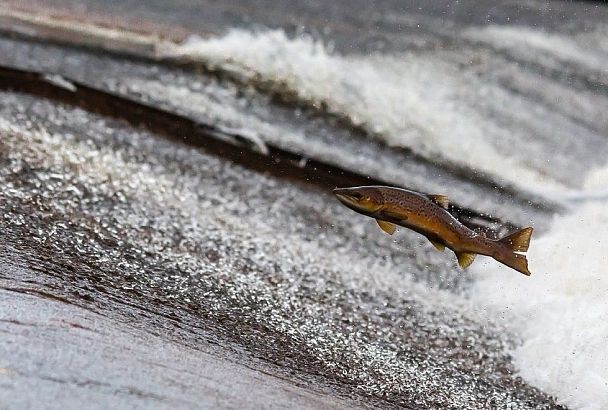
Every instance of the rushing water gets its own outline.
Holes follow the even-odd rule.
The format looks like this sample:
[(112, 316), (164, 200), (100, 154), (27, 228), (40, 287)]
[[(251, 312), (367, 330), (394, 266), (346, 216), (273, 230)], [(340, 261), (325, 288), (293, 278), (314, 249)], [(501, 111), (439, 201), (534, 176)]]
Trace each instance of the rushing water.
[[(521, 337), (521, 343), (513, 351), (516, 365), (525, 379), (555, 395), (574, 408), (604, 408), (608, 402), (608, 357), (605, 352), (608, 339), (608, 267), (608, 255), (606, 251), (608, 239), (608, 219), (606, 213), (608, 202), (605, 192), (608, 181), (605, 170), (591, 175), (585, 187), (589, 190), (589, 197), (576, 205), (568, 215), (556, 216), (548, 232), (536, 240), (529, 253), (530, 268), (534, 274), (528, 282), (515, 277), (501, 267), (476, 266), (473, 270), (481, 276), (472, 291), (473, 300), (482, 302), (493, 315), (499, 314)], [(599, 198), (593, 195), (598, 190), (604, 190), (604, 196)]]
[[(281, 31), (232, 31), (223, 37), (210, 39), (190, 38), (176, 52), (183, 57), (200, 59), (211, 66), (234, 73), (246, 82), (274, 82), (279, 89), (364, 127), (371, 137), (380, 138), (392, 146), (406, 147), (436, 161), (446, 161), (489, 174), (492, 178), (566, 202), (574, 195), (578, 199), (566, 215), (556, 216), (544, 236), (535, 238), (529, 257), (534, 276), (530, 279), (515, 276), (506, 268), (478, 262), (473, 271), (481, 278), (471, 293), (473, 300), (489, 301), (493, 308), (507, 309), (506, 320), (523, 340), (514, 351), (515, 362), (524, 378), (555, 395), (574, 407), (601, 408), (608, 405), (608, 365), (605, 347), (608, 340), (607, 258), (608, 222), (605, 217), (607, 181), (597, 169), (605, 160), (607, 151), (605, 114), (608, 100), (602, 90), (564, 85), (564, 80), (542, 74), (565, 67), (581, 76), (601, 80), (607, 77), (608, 49), (605, 27), (559, 34), (523, 27), (489, 27), (465, 29), (460, 37), (489, 47), (398, 54), (342, 55), (331, 51), (320, 42), (306, 36), (290, 38)], [(496, 60), (486, 64), (498, 51), (508, 53), (523, 61), (523, 66), (497, 67)], [(526, 64), (539, 66), (532, 72)], [(498, 271), (488, 277), (488, 271)]]
[[(401, 233), (396, 244), (375, 231), (370, 221), (350, 214), (319, 192), (293, 187), (163, 142), (157, 145), (138, 134), (130, 143), (120, 127), (79, 112), (59, 109), (12, 94), (3, 94), (0, 128), (12, 167), (23, 161), (76, 178), (75, 186), (98, 184), (99, 196), (112, 198), (123, 184), (136, 212), (128, 217), (125, 208), (108, 209), (88, 202), (80, 211), (92, 218), (101, 208), (121, 223), (133, 247), (153, 255), (163, 252), (162, 264), (175, 273), (167, 276), (156, 266), (140, 266), (132, 271), (144, 293), (152, 287), (168, 301), (187, 298), (212, 320), (226, 320), (243, 332), (238, 342), (277, 363), (314, 371), (354, 387), (366, 394), (404, 404), (438, 394), (427, 405), (474, 403), (478, 394), (491, 396), (495, 403), (547, 403), (535, 392), (508, 380), (510, 353), (516, 375), (575, 409), (608, 407), (608, 326), (608, 243), (608, 179), (606, 173), (608, 113), (608, 27), (596, 21), (556, 26), (445, 23), (437, 18), (389, 15), (379, 19), (388, 26), (378, 30), (387, 47), (348, 46), (344, 33), (320, 33), (237, 24), (211, 36), (190, 35), (184, 42), (159, 49), (159, 57), (204, 65), (205, 74), (149, 63), (122, 61), (96, 53), (1, 40), (7, 64), (57, 73), (247, 135), (260, 146), (268, 142), (331, 163), (431, 193), (446, 193), (456, 202), (536, 229), (528, 255), (532, 277), (524, 277), (487, 258), (478, 258), (468, 274), (456, 270), (451, 253), (439, 254), (414, 234)], [(220, 249), (215, 257), (201, 257), (195, 244), (203, 242)], [(285, 360), (269, 341), (280, 340), (291, 355)], [(71, 217), (63, 208), (77, 207), (76, 203), (57, 201), (55, 212)], [(104, 250), (88, 250), (93, 261), (103, 257)], [(454, 370), (445, 364), (451, 357), (459, 361)], [(143, 234), (152, 220), (158, 230)], [(38, 121), (42, 130), (34, 130), (27, 121)], [(124, 279), (109, 270), (110, 282)], [(251, 325), (264, 327), (265, 340)], [(180, 240), (166, 239), (177, 231), (183, 236)], [(106, 134), (115, 148), (104, 148)], [(17, 189), (13, 201), (25, 194)], [(251, 265), (243, 269), (239, 257)]]

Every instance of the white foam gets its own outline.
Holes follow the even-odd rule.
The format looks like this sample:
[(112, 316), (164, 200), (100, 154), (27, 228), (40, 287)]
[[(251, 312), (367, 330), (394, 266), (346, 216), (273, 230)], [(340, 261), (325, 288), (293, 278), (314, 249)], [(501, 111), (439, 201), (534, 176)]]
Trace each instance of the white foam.
[(433, 160), (450, 161), (493, 176), (498, 180), (531, 190), (541, 185), (559, 189), (564, 187), (545, 173), (534, 170), (522, 159), (501, 153), (490, 140), (508, 140), (508, 130), (488, 119), (474, 107), (463, 100), (462, 96), (471, 85), (454, 64), (445, 62), (437, 55), (415, 55), (388, 56), (384, 55), (346, 56), (337, 54), (320, 42), (305, 36), (290, 38), (282, 31), (278, 30), (253, 33), (234, 29), (224, 37), (207, 39), (192, 37), (178, 48), (165, 53), (185, 58), (201, 60), (213, 67), (217, 67), (247, 81), (268, 82), (296, 93), (300, 99), (328, 107), (329, 111), (349, 118), (392, 145), (407, 147)]
[(591, 171), (587, 176), (584, 188), (588, 190), (608, 190), (608, 166), (597, 168)]
[(592, 201), (596, 201), (608, 203), (608, 166), (593, 169), (586, 174), (586, 179), (582, 189), (554, 191), (547, 191), (543, 192), (544, 198), (549, 198), (553, 201), (561, 204), (572, 209), (575, 207), (580, 207), (581, 203), (586, 203)]
[[(582, 409), (608, 409), (608, 223), (607, 202), (588, 202), (569, 215), (556, 217), (548, 233), (532, 241), (528, 256), (532, 277), (525, 277), (492, 261), (472, 268), (481, 279), (475, 286), (472, 293), (475, 303), (490, 308), (487, 314), (494, 316), (498, 313), (507, 321), (507, 325), (521, 337), (521, 344), (513, 350), (514, 363), (525, 380), (558, 398), (563, 404)], [(608, 169), (592, 174), (586, 187), (606, 186)]]

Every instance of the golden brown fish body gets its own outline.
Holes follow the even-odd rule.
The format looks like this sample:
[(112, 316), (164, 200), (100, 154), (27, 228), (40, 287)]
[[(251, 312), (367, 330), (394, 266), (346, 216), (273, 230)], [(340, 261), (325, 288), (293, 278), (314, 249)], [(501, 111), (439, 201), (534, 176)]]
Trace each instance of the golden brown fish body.
[(490, 256), (502, 263), (529, 276), (526, 257), (518, 252), (527, 251), (532, 230), (531, 226), (499, 240), (493, 240), (473, 231), (462, 224), (447, 211), (448, 203), (447, 197), (440, 195), (427, 195), (403, 189), (383, 186), (365, 186), (367, 187), (335, 188), (334, 193), (343, 204), (357, 212), (376, 219), (380, 227), (389, 234), (394, 233), (396, 224), (413, 230), (427, 237), (439, 251), (447, 247), (455, 252), (461, 267), (466, 268), (471, 264), (477, 254)]

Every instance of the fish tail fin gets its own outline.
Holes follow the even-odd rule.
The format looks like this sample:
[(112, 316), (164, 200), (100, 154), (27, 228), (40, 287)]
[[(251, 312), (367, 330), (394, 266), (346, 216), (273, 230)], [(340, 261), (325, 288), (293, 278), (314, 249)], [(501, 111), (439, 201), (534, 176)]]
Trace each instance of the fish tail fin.
[(499, 240), (498, 242), (507, 248), (512, 253), (502, 253), (494, 257), (496, 260), (518, 271), (527, 276), (532, 275), (528, 268), (528, 262), (526, 256), (517, 252), (525, 252), (528, 250), (531, 237), (533, 230), (531, 226), (518, 231)]
[(505, 237), (497, 241), (510, 249), (514, 252), (527, 252), (529, 245), (533, 229), (532, 227), (527, 227)]
[(528, 262), (526, 256), (522, 254), (513, 253), (508, 255), (505, 257), (494, 257), (497, 261), (527, 276), (532, 275), (528, 268)]

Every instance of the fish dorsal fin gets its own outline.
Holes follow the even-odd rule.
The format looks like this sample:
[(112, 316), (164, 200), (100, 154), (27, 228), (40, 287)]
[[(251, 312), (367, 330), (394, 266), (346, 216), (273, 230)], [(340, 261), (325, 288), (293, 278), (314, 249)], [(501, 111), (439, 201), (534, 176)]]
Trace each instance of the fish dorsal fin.
[(375, 219), (380, 228), (391, 236), (396, 230), (396, 225), (393, 223), (385, 221), (379, 219)]
[(460, 266), (463, 270), (470, 266), (473, 262), (476, 256), (476, 254), (472, 253), (460, 252), (462, 253), (456, 253), (457, 258)]
[(428, 198), (433, 202), (445, 209), (448, 209), (449, 204), (449, 200), (447, 196), (443, 195), (427, 195)]
[(430, 239), (429, 240), (431, 243), (438, 251), (443, 252), (445, 249), (445, 245), (443, 244)]

